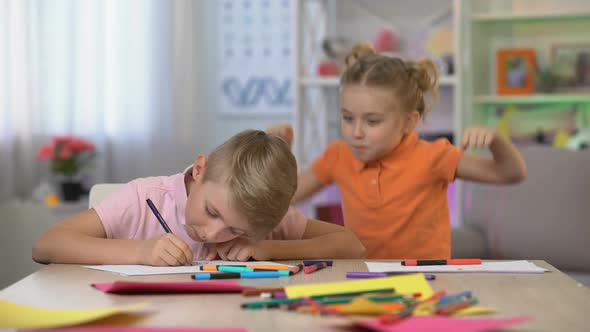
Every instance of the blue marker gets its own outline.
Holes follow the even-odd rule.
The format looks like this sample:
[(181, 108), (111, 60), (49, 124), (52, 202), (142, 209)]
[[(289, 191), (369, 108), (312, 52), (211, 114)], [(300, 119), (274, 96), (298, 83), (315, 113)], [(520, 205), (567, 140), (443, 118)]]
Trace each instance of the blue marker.
[(463, 298), (471, 298), (472, 296), (472, 292), (470, 291), (464, 291), (459, 293), (442, 296), (439, 300), (439, 304), (441, 305), (452, 301), (456, 299)]
[(291, 275), (290, 271), (288, 270), (268, 270), (252, 268), (243, 267), (235, 266), (219, 266), (217, 269), (222, 272), (242, 273), (251, 272), (277, 272), (282, 276), (287, 276)]

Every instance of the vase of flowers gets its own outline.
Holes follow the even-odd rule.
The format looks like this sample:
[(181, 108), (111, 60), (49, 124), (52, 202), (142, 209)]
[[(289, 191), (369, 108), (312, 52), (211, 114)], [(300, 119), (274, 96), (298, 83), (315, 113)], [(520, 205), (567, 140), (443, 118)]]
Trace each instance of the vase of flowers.
[(55, 175), (60, 186), (63, 201), (78, 201), (82, 193), (82, 187), (80, 181), (80, 173), (84, 168), (88, 166), (96, 154), (96, 149), (94, 144), (82, 138), (73, 136), (56, 136), (51, 139), (50, 142), (42, 146), (39, 150), (37, 156), (39, 160), (49, 161), (51, 165), (51, 173)]

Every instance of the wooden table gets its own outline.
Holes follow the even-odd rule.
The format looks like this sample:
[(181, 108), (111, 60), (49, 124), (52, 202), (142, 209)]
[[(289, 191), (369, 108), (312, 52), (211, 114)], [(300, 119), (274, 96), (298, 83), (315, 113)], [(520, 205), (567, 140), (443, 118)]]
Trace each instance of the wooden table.
[[(54, 308), (97, 308), (122, 305), (148, 301), (152, 303), (153, 314), (126, 323), (147, 326), (222, 326), (245, 327), (250, 331), (282, 331), (286, 330), (301, 331), (343, 331), (337, 327), (347, 323), (344, 318), (317, 316), (274, 309), (260, 310), (242, 310), (239, 304), (256, 298), (245, 298), (238, 294), (202, 295), (164, 295), (150, 296), (108, 295), (92, 288), (88, 284), (96, 282), (111, 282), (117, 280), (139, 280), (144, 281), (167, 280), (191, 280), (188, 274), (174, 275), (123, 277), (106, 272), (87, 269), (76, 265), (50, 265), (30, 275), (0, 292), (0, 298), (26, 305)], [(475, 273), (471, 274), (439, 273), (431, 284), (434, 290), (445, 290), (450, 293), (471, 289), (482, 305), (497, 308), (499, 313), (485, 317), (502, 317), (533, 316), (535, 320), (506, 329), (510, 331), (590, 331), (590, 290), (572, 279), (544, 261), (535, 261), (536, 265), (549, 269), (547, 274), (493, 274)], [(277, 279), (243, 279), (238, 281), (245, 285), (264, 287), (273, 287), (298, 284), (346, 280), (345, 271), (367, 271), (364, 260), (336, 260), (333, 266), (308, 275), (301, 274)], [(121, 323), (119, 319), (110, 319), (107, 323)]]

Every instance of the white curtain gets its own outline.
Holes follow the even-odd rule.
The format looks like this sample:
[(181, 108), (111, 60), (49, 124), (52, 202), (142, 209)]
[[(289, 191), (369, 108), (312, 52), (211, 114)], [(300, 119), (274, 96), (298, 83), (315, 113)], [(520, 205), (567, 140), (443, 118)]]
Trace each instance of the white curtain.
[(176, 171), (180, 163), (189, 162), (193, 155), (186, 155), (188, 149), (196, 153), (195, 141), (187, 132), (187, 114), (194, 106), (194, 72), (192, 48), (193, 30), (192, 20), (193, 4), (190, 0), (165, 1), (151, 0), (0, 0), (0, 200), (13, 196), (28, 197), (41, 179), (48, 176), (48, 165), (36, 160), (36, 150), (53, 135), (71, 134), (82, 136), (94, 142), (99, 152), (93, 172), (92, 182), (123, 182), (137, 177)]

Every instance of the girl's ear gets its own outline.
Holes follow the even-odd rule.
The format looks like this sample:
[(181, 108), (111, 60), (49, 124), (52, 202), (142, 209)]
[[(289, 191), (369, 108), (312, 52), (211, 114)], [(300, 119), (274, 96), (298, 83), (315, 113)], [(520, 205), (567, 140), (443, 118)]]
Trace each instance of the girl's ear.
[(196, 159), (193, 165), (192, 176), (196, 181), (199, 177), (202, 177), (206, 168), (207, 160), (206, 156), (199, 154)]
[(420, 113), (415, 110), (413, 111), (407, 115), (407, 120), (405, 126), (404, 131), (405, 135), (407, 133), (413, 132), (417, 126), (420, 119)]

